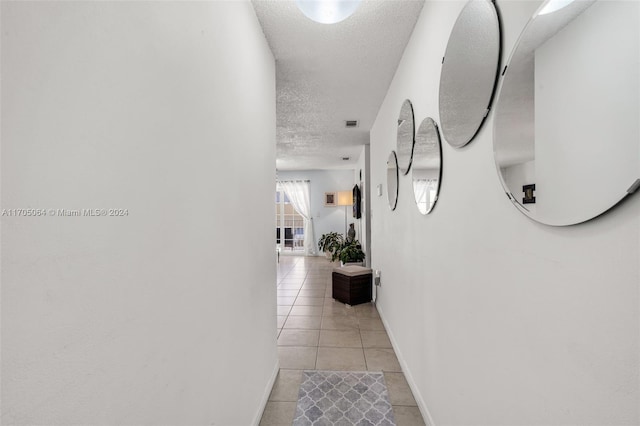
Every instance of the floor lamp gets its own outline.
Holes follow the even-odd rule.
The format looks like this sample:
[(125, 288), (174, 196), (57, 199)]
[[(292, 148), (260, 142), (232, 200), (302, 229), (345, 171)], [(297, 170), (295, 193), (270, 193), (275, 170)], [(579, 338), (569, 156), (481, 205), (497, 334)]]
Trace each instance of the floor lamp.
[(346, 240), (347, 236), (347, 206), (353, 206), (353, 199), (352, 190), (346, 191), (339, 191), (337, 194), (337, 206), (344, 206), (345, 210), (345, 232), (344, 234)]

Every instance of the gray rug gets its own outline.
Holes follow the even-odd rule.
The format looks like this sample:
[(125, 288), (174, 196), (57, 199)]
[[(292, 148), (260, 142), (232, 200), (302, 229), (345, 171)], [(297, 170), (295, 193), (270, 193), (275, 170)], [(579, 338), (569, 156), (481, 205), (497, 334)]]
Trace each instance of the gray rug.
[(320, 371), (304, 371), (303, 376), (303, 381), (299, 389), (298, 400), (293, 426), (396, 426), (383, 374), (378, 372)]

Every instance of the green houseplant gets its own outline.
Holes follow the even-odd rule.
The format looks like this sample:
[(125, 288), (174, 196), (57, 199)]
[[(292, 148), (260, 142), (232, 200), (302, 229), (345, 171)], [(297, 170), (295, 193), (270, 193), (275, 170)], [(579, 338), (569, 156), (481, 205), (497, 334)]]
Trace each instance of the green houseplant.
[(352, 263), (356, 263), (363, 262), (365, 258), (365, 254), (362, 249), (361, 244), (356, 240), (352, 240), (354, 241), (344, 242), (338, 251), (337, 256), (343, 264)]
[(330, 232), (321, 236), (318, 242), (318, 248), (326, 254), (328, 259), (330, 256), (332, 261), (337, 260), (337, 253), (344, 244), (344, 239), (343, 235), (336, 232)]

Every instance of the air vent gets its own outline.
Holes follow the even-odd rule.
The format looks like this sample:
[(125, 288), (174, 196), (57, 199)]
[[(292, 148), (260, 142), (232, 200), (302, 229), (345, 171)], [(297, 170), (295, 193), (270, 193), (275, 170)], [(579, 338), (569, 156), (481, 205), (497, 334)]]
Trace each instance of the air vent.
[(349, 161), (350, 159), (350, 157), (342, 157), (342, 160), (345, 161)]
[(353, 128), (358, 127), (358, 121), (356, 120), (346, 120), (345, 123), (345, 127), (348, 128)]

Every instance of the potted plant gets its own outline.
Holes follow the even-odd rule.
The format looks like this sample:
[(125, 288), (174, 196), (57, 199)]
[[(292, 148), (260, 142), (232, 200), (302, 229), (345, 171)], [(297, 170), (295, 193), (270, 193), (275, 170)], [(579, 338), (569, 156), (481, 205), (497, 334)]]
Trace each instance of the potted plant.
[(336, 254), (344, 244), (344, 239), (343, 235), (336, 232), (330, 232), (322, 235), (318, 242), (318, 248), (325, 253), (326, 257), (334, 261), (338, 258)]
[(361, 244), (356, 240), (351, 241), (343, 243), (338, 251), (337, 256), (340, 260), (343, 265), (348, 264), (358, 264), (362, 265), (365, 258), (365, 254), (362, 249)]

